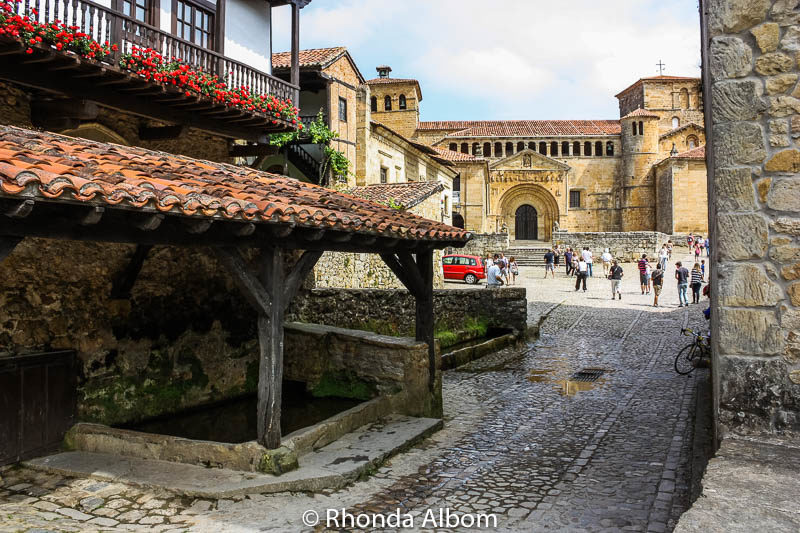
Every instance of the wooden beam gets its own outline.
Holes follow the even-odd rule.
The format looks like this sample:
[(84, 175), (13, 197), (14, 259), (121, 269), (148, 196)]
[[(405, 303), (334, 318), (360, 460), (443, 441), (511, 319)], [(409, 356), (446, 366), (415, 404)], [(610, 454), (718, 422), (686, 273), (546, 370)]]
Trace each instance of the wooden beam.
[[(299, 35), (300, 29), (300, 6), (295, 3), (291, 8), (292, 13), (291, 22), (291, 61), (290, 82), (292, 85), (299, 86), (300, 80), (299, 52), (300, 50), (300, 39)], [(299, 102), (293, 101), (294, 106), (298, 106)]]
[(144, 262), (152, 247), (151, 245), (137, 245), (131, 258), (126, 267), (117, 277), (112, 284), (111, 299), (129, 299), (131, 291), (140, 272)]
[(139, 138), (146, 141), (158, 140), (175, 139), (181, 136), (188, 128), (183, 124), (178, 124), (176, 125), (162, 126), (158, 127), (144, 126), (140, 126), (138, 134)]
[(218, 260), (225, 266), (245, 298), (260, 314), (269, 315), (271, 308), (272, 299), (268, 289), (264, 287), (255, 274), (253, 274), (237, 248), (214, 248)]
[(260, 349), (257, 418), (257, 441), (268, 449), (278, 448), (281, 443), (281, 432), (280, 427), (283, 365), (284, 332), (283, 327), (285, 303), (283, 299), (284, 279), (283, 250), (271, 247), (262, 250), (262, 265), (261, 280), (273, 296), (272, 305), (268, 313), (261, 313), (258, 318), (258, 332)]
[(143, 231), (152, 231), (158, 228), (161, 224), (164, 219), (164, 215), (159, 213), (157, 214), (152, 214), (142, 217), (135, 219), (132, 223), (135, 227)]
[(79, 224), (83, 226), (95, 225), (100, 221), (102, 217), (105, 212), (105, 208), (101, 206), (95, 206), (90, 208), (89, 212), (80, 220)]
[(408, 290), (411, 294), (415, 296), (419, 290), (419, 287), (411, 281), (407, 273), (399, 261), (396, 255), (392, 253), (381, 253), (380, 256), (384, 262), (392, 271), (395, 275)]
[(398, 260), (406, 274), (408, 280), (414, 288), (411, 292), (416, 295), (421, 294), (424, 289), (424, 280), (418, 267), (416, 262), (409, 251), (399, 251), (397, 255)]
[(24, 218), (28, 216), (32, 211), (35, 203), (33, 199), (26, 199), (18, 203), (6, 211), (5, 214), (7, 217), (14, 218)]
[(239, 223), (232, 227), (230, 231), (233, 235), (240, 237), (244, 237), (252, 235), (255, 231), (256, 227), (254, 223)]
[(196, 235), (204, 233), (210, 229), (214, 221), (215, 220), (209, 219), (187, 219), (182, 222), (186, 228), (187, 232), (191, 234)]
[(421, 278), (421, 291), (415, 295), (416, 307), (416, 319), (415, 328), (416, 340), (426, 342), (428, 346), (429, 370), (429, 390), (434, 391), (436, 379), (437, 361), (435, 349), (434, 326), (433, 273), (433, 253), (429, 250), (416, 253), (416, 263), (417, 271)]
[(274, 237), (279, 238), (284, 238), (289, 236), (294, 230), (294, 226), (290, 225), (284, 226), (278, 226), (270, 228), (270, 232)]
[(12, 252), (17, 245), (21, 242), (22, 238), (16, 237), (0, 236), (0, 263)]
[(298, 292), (303, 282), (308, 276), (323, 253), (322, 251), (305, 251), (290, 272), (286, 279), (283, 296), (284, 310), (286, 310), (291, 302)]

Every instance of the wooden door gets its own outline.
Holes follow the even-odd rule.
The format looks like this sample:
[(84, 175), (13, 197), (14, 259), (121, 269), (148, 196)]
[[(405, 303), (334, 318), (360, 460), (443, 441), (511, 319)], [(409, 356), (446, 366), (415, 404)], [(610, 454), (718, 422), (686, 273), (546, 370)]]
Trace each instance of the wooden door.
[(534, 207), (526, 204), (521, 206), (516, 210), (515, 219), (515, 240), (538, 240), (538, 213)]
[(13, 463), (57, 450), (66, 432), (74, 424), (76, 407), (76, 378), (75, 351), (63, 351), (50, 353), (0, 357), (0, 465)]

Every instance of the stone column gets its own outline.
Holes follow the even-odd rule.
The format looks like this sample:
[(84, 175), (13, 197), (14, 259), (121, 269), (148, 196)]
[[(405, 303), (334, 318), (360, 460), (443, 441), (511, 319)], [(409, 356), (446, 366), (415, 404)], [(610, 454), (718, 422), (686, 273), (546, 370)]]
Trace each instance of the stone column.
[(711, 149), (707, 150), (709, 174), (710, 221), (712, 249), (712, 331), (715, 414), (717, 434), (720, 438), (729, 432), (747, 434), (800, 429), (800, 243), (800, 150), (796, 147), (800, 131), (800, 89), (795, 87), (798, 79), (797, 54), (800, 49), (800, 27), (795, 9), (797, 2), (761, 0), (703, 0), (702, 5), (706, 117)]

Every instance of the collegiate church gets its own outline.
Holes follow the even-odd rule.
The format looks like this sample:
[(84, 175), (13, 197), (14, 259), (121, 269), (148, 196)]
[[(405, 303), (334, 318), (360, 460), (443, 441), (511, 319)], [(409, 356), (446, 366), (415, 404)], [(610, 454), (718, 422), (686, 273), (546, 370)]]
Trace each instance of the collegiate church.
[(616, 95), (621, 118), (612, 120), (419, 121), (422, 92), (418, 80), (391, 78), (389, 66), (378, 67), (379, 77), (369, 81), (371, 118), (404, 136), (435, 149), (441, 157), (453, 163), (458, 171), (453, 187), (453, 223), (479, 233), (508, 232), (511, 239), (550, 241), (553, 229), (573, 231), (658, 231), (669, 234), (693, 233), (708, 234), (708, 219), (703, 106), (700, 78), (665, 76), (642, 78)]

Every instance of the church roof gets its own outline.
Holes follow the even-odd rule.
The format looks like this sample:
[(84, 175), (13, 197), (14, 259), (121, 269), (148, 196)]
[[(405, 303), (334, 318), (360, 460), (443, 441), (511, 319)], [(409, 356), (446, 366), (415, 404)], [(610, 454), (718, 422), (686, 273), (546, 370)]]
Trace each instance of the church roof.
[(705, 159), (705, 145), (702, 145), (693, 149), (680, 153), (672, 157), (680, 159)]
[(483, 161), (483, 159), (470, 154), (450, 150), (445, 148), (435, 146), (431, 147), (438, 152), (441, 157), (449, 161), (460, 162), (474, 162)]
[(651, 118), (661, 118), (659, 115), (647, 110), (639, 108), (621, 118), (623, 119), (634, 118), (638, 117)]
[(669, 131), (661, 135), (660, 134), (660, 139), (663, 139), (675, 134), (676, 134), (688, 129), (693, 128), (701, 130), (704, 130), (703, 126), (693, 122), (689, 122), (689, 123)]
[(347, 192), (354, 196), (370, 201), (386, 205), (392, 202), (396, 204), (400, 204), (403, 208), (408, 209), (417, 205), (432, 195), (444, 190), (444, 186), (440, 183), (435, 181), (422, 181), (418, 182), (410, 182), (386, 184), (376, 184), (354, 187)]
[(614, 96), (618, 98), (623, 94), (643, 84), (643, 82), (667, 83), (685, 81), (700, 81), (699, 77), (667, 76), (661, 75), (662, 76), (657, 76), (641, 78), (625, 89)]
[(365, 82), (368, 85), (386, 85), (390, 84), (411, 83), (415, 84), (418, 94), (418, 100), (422, 102), (422, 93), (420, 85), (417, 79), (413, 79), (393, 78), (389, 77), (385, 78), (379, 78), (370, 79)]
[(454, 130), (448, 136), (459, 137), (511, 137), (518, 136), (531, 137), (554, 136), (618, 135), (622, 132), (619, 120), (503, 120), (499, 121), (448, 121), (420, 122), (418, 130)]

